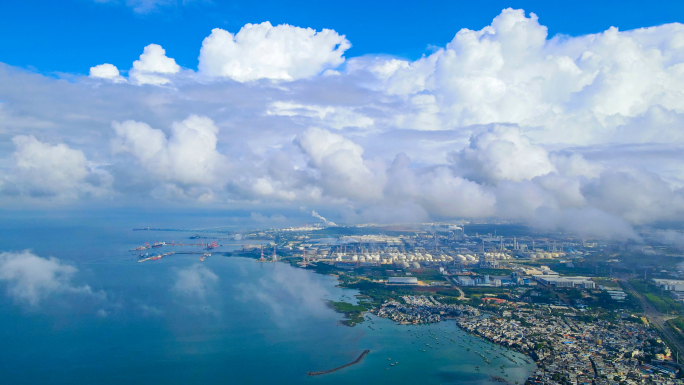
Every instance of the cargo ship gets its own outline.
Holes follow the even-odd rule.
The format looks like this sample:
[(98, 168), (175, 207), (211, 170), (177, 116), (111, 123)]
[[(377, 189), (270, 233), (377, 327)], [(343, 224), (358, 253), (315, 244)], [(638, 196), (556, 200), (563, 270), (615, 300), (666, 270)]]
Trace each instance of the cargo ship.
[(148, 249), (152, 246), (149, 245), (149, 243), (145, 243), (145, 245), (144, 246), (140, 246), (136, 248), (131, 250), (132, 251), (140, 251)]
[(165, 242), (156, 242), (150, 247), (155, 248), (161, 247), (165, 245)]

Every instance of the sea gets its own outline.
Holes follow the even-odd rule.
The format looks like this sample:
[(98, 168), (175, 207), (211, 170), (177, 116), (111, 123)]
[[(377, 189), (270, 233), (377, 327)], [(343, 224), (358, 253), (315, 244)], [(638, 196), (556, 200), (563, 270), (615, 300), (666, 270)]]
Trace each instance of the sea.
[[(342, 325), (343, 316), (326, 305), (328, 300), (355, 302), (356, 291), (337, 287), (336, 277), (319, 274), (282, 263), (259, 263), (252, 259), (222, 256), (221, 252), (239, 249), (247, 242), (223, 238), (212, 256), (201, 262), (198, 254), (177, 254), (139, 263), (139, 252), (129, 251), (148, 242), (185, 243), (181, 246), (170, 246), (142, 251), (152, 253), (173, 251), (202, 252), (200, 247), (187, 245), (196, 231), (133, 231), (146, 226), (185, 229), (246, 230), (256, 224), (243, 225), (217, 217), (174, 218), (165, 215), (153, 221), (139, 216), (129, 220), (122, 215), (75, 217), (66, 214), (24, 215), (10, 213), (0, 220), (0, 252), (28, 251), (60, 269), (55, 276), (35, 274), (28, 280), (2, 274), (6, 266), (0, 265), (0, 382), (4, 384), (319, 384), (381, 383), (461, 384), (522, 383), (535, 369), (534, 363), (526, 364), (522, 355), (463, 332), (452, 320), (423, 326), (403, 325), (367, 314), (369, 320), (353, 327)], [(353, 361), (367, 348), (371, 352), (358, 364), (321, 376), (309, 376), (307, 372), (328, 370)], [(490, 366), (476, 352), (489, 354)]]

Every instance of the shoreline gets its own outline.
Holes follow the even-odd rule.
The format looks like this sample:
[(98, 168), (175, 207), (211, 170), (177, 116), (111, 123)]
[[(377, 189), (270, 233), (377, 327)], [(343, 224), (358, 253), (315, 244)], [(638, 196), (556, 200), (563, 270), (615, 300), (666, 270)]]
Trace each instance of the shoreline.
[[(535, 369), (525, 380), (527, 383), (534, 374), (534, 372), (539, 365), (536, 354), (534, 356), (529, 353), (515, 347), (506, 345), (493, 340), (477, 332), (469, 330), (460, 324), (470, 317), (456, 316), (455, 317), (443, 318), (439, 321), (429, 323), (439, 323), (451, 320), (455, 322), (456, 326), (466, 334), (479, 338), (496, 346), (504, 348), (516, 353), (523, 355), (524, 364), (530, 365), (534, 363)], [(317, 274), (330, 275), (335, 277), (339, 284), (335, 286), (349, 290), (355, 290), (365, 296), (375, 300), (373, 296), (369, 294), (362, 294), (361, 290), (353, 288), (345, 287), (339, 278), (339, 275), (320, 272), (314, 269), (305, 269), (313, 272)], [(419, 326), (422, 324), (414, 324), (410, 322), (398, 322), (397, 325), (406, 326)], [(372, 312), (373, 308), (368, 310), (361, 312), (361, 318), (365, 321), (364, 315), (368, 313), (379, 316)], [(517, 365), (521, 367), (523, 363), (518, 363), (508, 356), (502, 355)], [(333, 307), (336, 312), (347, 316), (349, 315), (345, 312)], [(495, 381), (500, 382), (509, 382), (500, 377)], [(487, 314), (490, 316), (497, 316), (495, 313)], [(346, 325), (346, 326), (353, 327), (357, 325)]]
[[(481, 339), (494, 345), (499, 346), (514, 352), (521, 354), (525, 357), (530, 360), (527, 364), (533, 364), (538, 368), (538, 363), (536, 359), (527, 353), (513, 347), (499, 343), (475, 332), (470, 331), (462, 326), (461, 322), (465, 320), (461, 315), (456, 317), (444, 318), (437, 322), (430, 323), (438, 323), (449, 320), (454, 321), (457, 327), (465, 333)], [(309, 372), (308, 375), (313, 376), (327, 374), (353, 365), (361, 361), (370, 351), (367, 350), (353, 362), (327, 371)], [(361, 294), (361, 290), (344, 286), (344, 283), (339, 279), (339, 275), (319, 271), (312, 269), (305, 268), (304, 270), (317, 274), (332, 276), (336, 279), (338, 283), (337, 287), (349, 290), (354, 290)], [(365, 320), (364, 314), (370, 313), (376, 316), (370, 308), (360, 313), (363, 323)], [(335, 306), (331, 306), (336, 312), (345, 316), (349, 316), (346, 312), (336, 308)], [(396, 323), (405, 326), (419, 326), (422, 324), (404, 323), (406, 324)], [(292, 265), (287, 260), (280, 260), (276, 262), (281, 262)], [(533, 376), (534, 370), (525, 380), (526, 382)], [(375, 300), (373, 296), (369, 294), (362, 294), (368, 297)], [(358, 325), (358, 323), (349, 325), (342, 323), (346, 326), (351, 327)], [(258, 259), (242, 256), (238, 256), (245, 258), (252, 259), (258, 262)], [(515, 365), (523, 366), (517, 363)]]

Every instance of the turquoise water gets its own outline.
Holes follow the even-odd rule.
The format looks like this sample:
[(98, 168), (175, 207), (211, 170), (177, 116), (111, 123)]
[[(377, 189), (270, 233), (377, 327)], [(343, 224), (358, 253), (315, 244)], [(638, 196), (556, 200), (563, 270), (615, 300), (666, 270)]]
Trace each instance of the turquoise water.
[[(125, 226), (82, 226), (49, 222), (37, 231), (35, 225), (27, 222), (22, 225), (0, 224), (2, 250), (18, 250), (30, 247), (41, 257), (53, 256), (78, 268), (70, 284), (74, 287), (89, 285), (93, 294), (64, 291), (43, 296), (37, 307), (24, 304), (7, 295), (12, 283), (1, 282), (0, 307), (0, 376), (4, 383), (21, 384), (178, 384), (197, 383), (344, 384), (370, 381), (375, 383), (419, 381), (424, 384), (490, 384), (492, 375), (501, 376), (499, 365), (505, 365), (506, 381), (522, 383), (533, 369), (533, 365), (517, 365), (502, 357), (488, 365), (473, 352), (499, 348), (464, 333), (451, 321), (425, 326), (401, 326), (385, 319), (375, 319), (352, 328), (340, 325), (341, 316), (327, 307), (324, 300), (353, 298), (355, 291), (338, 288), (334, 277), (320, 275), (281, 263), (257, 263), (250, 259), (213, 256), (201, 263), (195, 255), (173, 255), (160, 260), (138, 263), (135, 255), (128, 250), (145, 242), (183, 240), (193, 234), (136, 232)], [(306, 372), (330, 369), (353, 361), (365, 348), (372, 351), (360, 364), (323, 376), (309, 377)], [(470, 352), (457, 345), (464, 339), (474, 341)], [(446, 335), (458, 342), (451, 344)], [(430, 330), (438, 339), (430, 338)]]

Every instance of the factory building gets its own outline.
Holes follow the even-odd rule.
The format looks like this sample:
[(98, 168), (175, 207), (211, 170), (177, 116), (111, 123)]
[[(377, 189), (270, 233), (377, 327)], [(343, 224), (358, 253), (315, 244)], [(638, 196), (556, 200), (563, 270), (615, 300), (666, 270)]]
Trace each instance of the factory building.
[(475, 282), (471, 277), (467, 276), (457, 276), (456, 279), (459, 285), (462, 286), (475, 286)]
[(417, 285), (418, 281), (416, 277), (390, 277), (388, 280), (388, 284), (395, 285)]
[(627, 294), (620, 290), (607, 290), (607, 293), (610, 295), (611, 299), (619, 301), (623, 301), (626, 299), (627, 295)]
[(653, 279), (653, 281), (656, 285), (664, 290), (680, 292), (684, 291), (684, 280), (659, 279)]
[(591, 278), (585, 277), (562, 277), (551, 275), (537, 275), (533, 277), (541, 283), (545, 285), (552, 286), (560, 288), (576, 288), (593, 289), (596, 287), (595, 282), (592, 281)]

